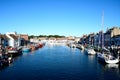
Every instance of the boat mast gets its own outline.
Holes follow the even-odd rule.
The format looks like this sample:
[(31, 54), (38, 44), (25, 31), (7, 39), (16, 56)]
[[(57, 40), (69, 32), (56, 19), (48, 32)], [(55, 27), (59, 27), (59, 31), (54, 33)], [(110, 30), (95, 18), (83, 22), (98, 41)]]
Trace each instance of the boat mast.
[(102, 28), (102, 48), (104, 48), (104, 30), (103, 32), (104, 26), (104, 10), (102, 13), (102, 26), (101, 24)]

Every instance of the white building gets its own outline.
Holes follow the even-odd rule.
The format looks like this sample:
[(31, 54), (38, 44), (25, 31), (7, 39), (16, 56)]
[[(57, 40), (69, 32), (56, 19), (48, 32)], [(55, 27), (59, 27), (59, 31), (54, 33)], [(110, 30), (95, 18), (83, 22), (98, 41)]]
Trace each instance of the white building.
[(8, 45), (12, 47), (17, 47), (18, 45), (18, 35), (17, 37), (16, 32), (7, 32), (6, 35), (9, 39), (8, 41)]

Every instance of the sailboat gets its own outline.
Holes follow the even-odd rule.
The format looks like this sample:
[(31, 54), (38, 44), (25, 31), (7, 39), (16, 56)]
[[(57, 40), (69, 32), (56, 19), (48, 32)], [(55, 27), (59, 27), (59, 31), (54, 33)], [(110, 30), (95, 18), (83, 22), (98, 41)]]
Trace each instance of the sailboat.
[[(112, 63), (113, 64), (114, 63), (118, 63), (119, 61), (119, 59), (114, 57), (110, 51), (104, 47), (104, 42), (103, 44), (104, 40), (104, 36), (103, 29), (101, 33), (102, 41), (102, 51), (97, 53), (98, 60), (109, 64)], [(102, 16), (102, 27), (103, 25), (103, 20), (104, 16)]]
[(103, 49), (101, 53), (99, 53), (101, 52), (97, 53), (98, 60), (109, 64), (111, 63), (114, 64), (119, 62), (119, 59), (114, 57), (110, 51), (105, 49)]

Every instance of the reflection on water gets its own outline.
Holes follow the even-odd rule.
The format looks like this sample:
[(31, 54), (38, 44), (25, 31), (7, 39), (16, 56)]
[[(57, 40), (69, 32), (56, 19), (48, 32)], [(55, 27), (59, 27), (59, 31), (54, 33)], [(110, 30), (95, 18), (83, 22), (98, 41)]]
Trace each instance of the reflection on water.
[(76, 48), (70, 48), (70, 50), (73, 54), (76, 50)]
[(84, 53), (84, 50), (81, 50), (81, 53)]
[(50, 42), (46, 43), (46, 47), (47, 46), (51, 48), (55, 46), (65, 46), (67, 44), (63, 43), (48, 43)]
[(111, 72), (111, 71), (115, 73), (120, 74), (119, 72), (120, 68), (119, 70), (119, 64), (106, 64), (102, 67), (104, 67), (104, 71), (108, 71)]
[[(120, 68), (119, 64), (109, 64), (98, 62), (100, 63), (102, 67), (101, 68), (104, 73), (104, 74), (108, 74), (112, 76), (113, 75), (117, 75), (115, 76), (120, 77)], [(115, 80), (117, 79), (112, 79)]]
[(111, 69), (119, 69), (119, 64), (106, 64), (105, 67)]
[(95, 59), (95, 55), (88, 55), (89, 60), (91, 60), (91, 61)]

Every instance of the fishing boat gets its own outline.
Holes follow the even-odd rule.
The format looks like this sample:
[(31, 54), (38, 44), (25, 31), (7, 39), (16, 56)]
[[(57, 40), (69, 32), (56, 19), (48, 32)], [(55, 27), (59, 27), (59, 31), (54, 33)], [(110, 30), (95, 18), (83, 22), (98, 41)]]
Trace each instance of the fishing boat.
[(13, 53), (18, 53), (18, 52), (16, 48), (9, 47), (11, 48), (8, 48), (8, 53), (9, 53), (13, 54), (11, 53), (15, 54)]
[(32, 45), (30, 46), (31, 50), (32, 51), (36, 50), (36, 46)]
[(42, 48), (43, 46), (42, 42), (41, 44), (40, 42), (38, 45), (39, 48)]

